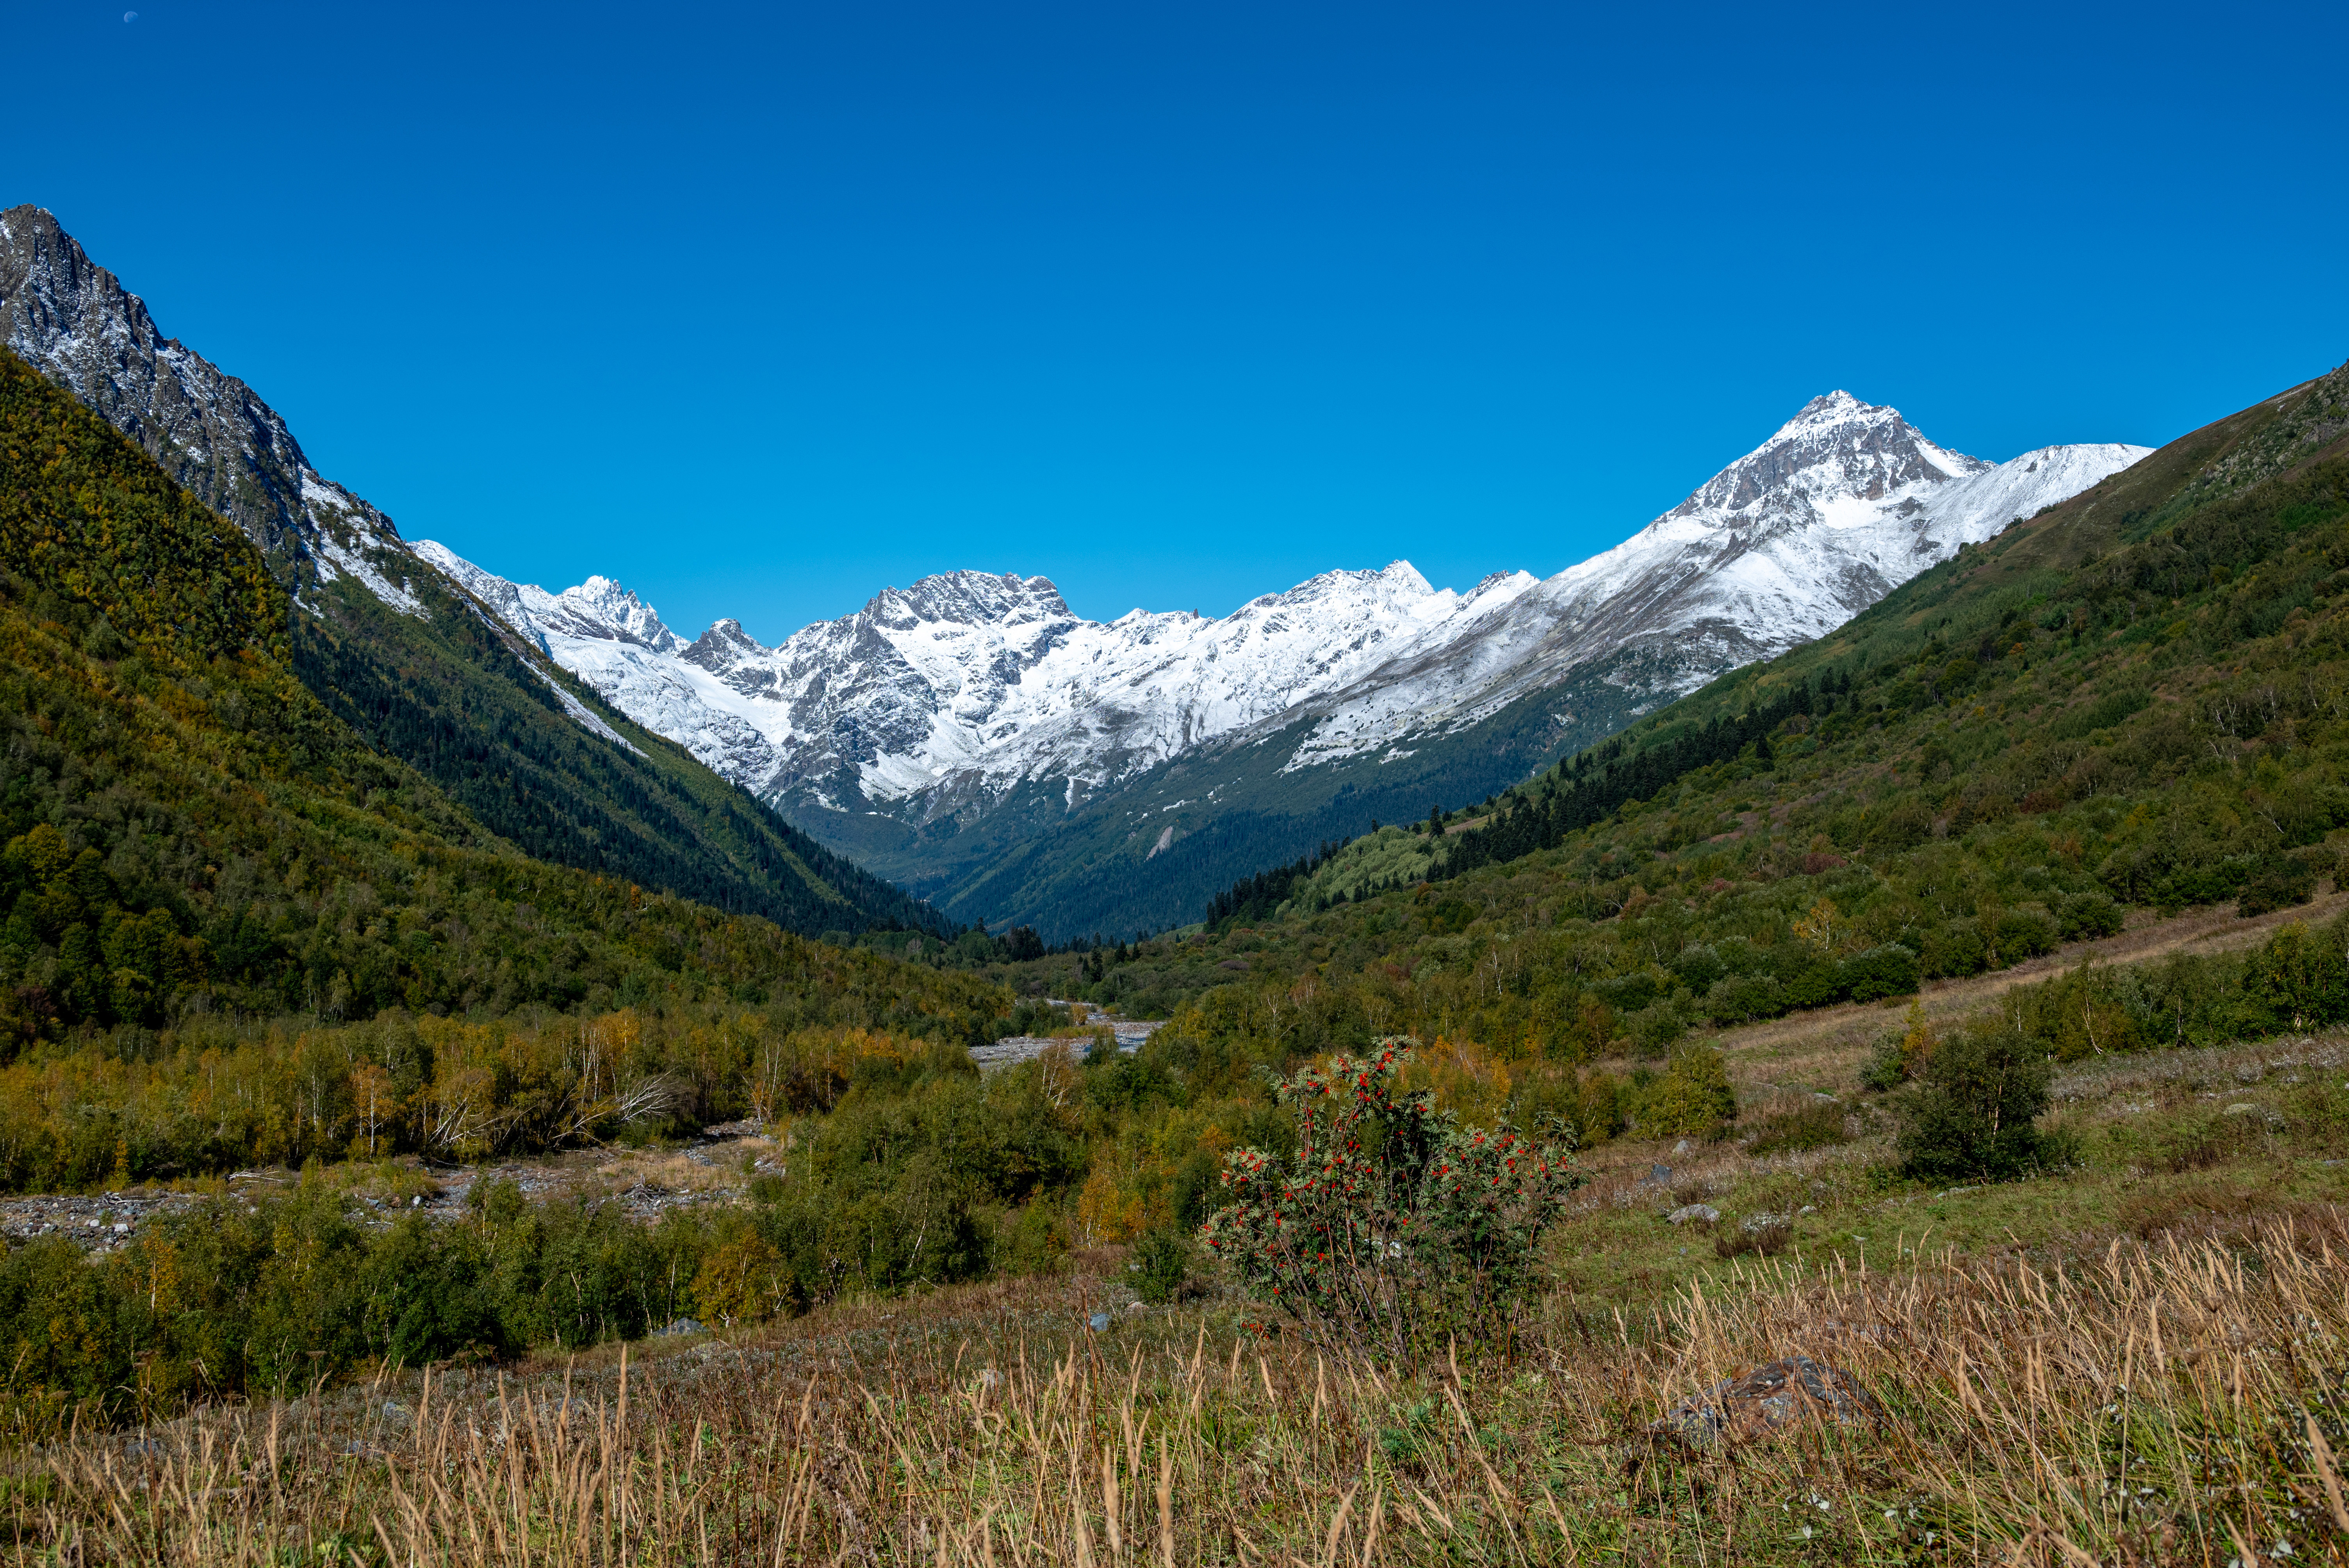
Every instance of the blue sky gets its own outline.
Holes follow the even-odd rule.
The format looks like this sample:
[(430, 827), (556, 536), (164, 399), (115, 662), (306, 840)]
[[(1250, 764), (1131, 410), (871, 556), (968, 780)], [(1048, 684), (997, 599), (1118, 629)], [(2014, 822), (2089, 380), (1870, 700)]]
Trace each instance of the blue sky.
[(1081, 614), (1235, 605), (1325, 569), (1410, 558), (1440, 585), (1518, 566), (1544, 575), (1621, 539), (1831, 387), (1896, 406), (1942, 444), (1993, 459), (2056, 440), (2160, 441), (2349, 358), (2349, 200), (2338, 150), (2349, 7), (1841, 6), (1708, 8), (1163, 3), (633, 6), (19, 0), (9, 15), (11, 129), (0, 146), (0, 202), (46, 205), (178, 335), (274, 403), (321, 468), (429, 536), (503, 573), (558, 588), (598, 570), (631, 584), (687, 634), (730, 613), (767, 642), (928, 572), (962, 566), (1051, 575)]

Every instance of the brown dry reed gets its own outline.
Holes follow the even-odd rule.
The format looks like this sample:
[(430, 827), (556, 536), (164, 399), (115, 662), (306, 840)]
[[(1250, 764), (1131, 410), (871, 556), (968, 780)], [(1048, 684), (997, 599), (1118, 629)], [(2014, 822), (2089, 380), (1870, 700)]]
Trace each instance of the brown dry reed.
[[(1410, 1373), (1337, 1362), (1193, 1315), (1046, 1339), (1006, 1313), (1009, 1286), (938, 1293), (876, 1326), (877, 1308), (813, 1317), (688, 1354), (398, 1382), (287, 1404), (212, 1409), (134, 1437), (90, 1436), (12, 1456), (5, 1476), (8, 1560), (40, 1563), (769, 1564), (819, 1563), (1020, 1565), (1637, 1563), (2296, 1563), (2343, 1560), (2349, 1525), (2339, 1460), (2349, 1346), (2349, 1231), (2333, 1209), (2280, 1217), (2229, 1237), (2119, 1243), (2064, 1267), (2013, 1257), (1967, 1263), (1905, 1249), (1898, 1271), (1744, 1259), (1640, 1321), (1561, 1303), (1504, 1358), (1454, 1355)], [(1669, 1406), (1759, 1362), (1795, 1352), (1847, 1367), (1882, 1405), (1881, 1421), (1799, 1420), (1754, 1440), (1695, 1449), (1650, 1425)], [(332, 1416), (365, 1405), (363, 1429)]]

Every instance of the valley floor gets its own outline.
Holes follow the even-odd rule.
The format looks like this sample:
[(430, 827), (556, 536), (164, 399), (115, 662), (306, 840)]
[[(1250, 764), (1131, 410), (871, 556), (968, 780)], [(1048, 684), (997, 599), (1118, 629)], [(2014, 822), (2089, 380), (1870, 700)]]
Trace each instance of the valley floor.
[[(2337, 1211), (2313, 1208), (2216, 1236), (2120, 1242), (2061, 1263), (1934, 1249), (1868, 1268), (1821, 1260), (1744, 1262), (1704, 1289), (1656, 1295), (1642, 1310), (1592, 1312), (1561, 1295), (1505, 1356), (1442, 1355), (1403, 1372), (1237, 1332), (1228, 1304), (1163, 1312), (1117, 1311), (1116, 1257), (1097, 1254), (1075, 1275), (836, 1307), (770, 1327), (492, 1371), (405, 1373), (323, 1396), (208, 1412), (135, 1433), (14, 1456), (0, 1484), (1, 1554), (23, 1563), (1081, 1563), (2236, 1562), (2333, 1559), (2349, 1535), (2333, 1461), (2349, 1314), (2337, 1283), (2349, 1233)], [(1863, 1390), (1840, 1414), (1808, 1403), (1780, 1426), (1708, 1391), (1742, 1370), (1802, 1357)], [(1708, 1436), (1713, 1411), (1739, 1425), (1728, 1441)]]
[[(2079, 1138), (2081, 1163), (2043, 1180), (1934, 1191), (1895, 1176), (1888, 1114), (1857, 1082), (1865, 1056), (1903, 1017), (1899, 1005), (1828, 1008), (1717, 1035), (1741, 1095), (1733, 1137), (1613, 1141), (1581, 1157), (1589, 1179), (1548, 1243), (1553, 1285), (1511, 1345), (1399, 1368), (1314, 1350), (1227, 1294), (1144, 1308), (1116, 1246), (1078, 1254), (1063, 1274), (838, 1303), (794, 1319), (730, 1329), (682, 1322), (640, 1344), (510, 1366), (404, 1370), (0, 1458), (0, 1559), (28, 1562), (1231, 1563), (1636, 1562), (2228, 1562), (2339, 1559), (2349, 1535), (2333, 1452), (2349, 1443), (2348, 1138), (2309, 1098), (2349, 1072), (2349, 1031), (2086, 1060), (2058, 1076), (2051, 1119)], [(726, 1202), (783, 1150), (737, 1127), (675, 1152), (605, 1150), (450, 1174), (388, 1162), (344, 1173), (370, 1213), (461, 1210), (474, 1183), (512, 1179), (532, 1197), (594, 1191), (637, 1207)], [(2343, 894), (2254, 921), (2215, 911), (2159, 922), (1924, 994), (1929, 1021), (1951, 1024), (2012, 987), (2082, 963), (2239, 946), (2349, 903)], [(1862, 1393), (1839, 1409), (1799, 1398), (1780, 1427), (1719, 1388), (1791, 1357), (1836, 1370)], [(136, 1215), (113, 1199), (26, 1199), (55, 1221), (106, 1247)], [(1809, 1145), (1756, 1153), (1793, 1126)]]
[[(1673, 1562), (2249, 1563), (2332, 1559), (2349, 1542), (2334, 1464), (2349, 1389), (2349, 1166), (2297, 1110), (2301, 1090), (2349, 1067), (2349, 1035), (2082, 1063), (2058, 1079), (2056, 1118), (2083, 1135), (2084, 1164), (2056, 1178), (1960, 1191), (1913, 1190), (1892, 1178), (1880, 1119), (1852, 1089), (1847, 1026), (1725, 1041), (1749, 1088), (1748, 1128), (1834, 1091), (1851, 1112), (1836, 1143), (1759, 1157), (1742, 1143), (1613, 1142), (1585, 1157), (1591, 1178), (1552, 1243), (1557, 1284), (1505, 1353), (1438, 1355), (1414, 1370), (1376, 1366), (1246, 1328), (1247, 1305), (1224, 1295), (1170, 1308), (1138, 1305), (1119, 1247), (1081, 1253), (1066, 1274), (847, 1302), (760, 1327), (697, 1331), (508, 1367), (438, 1367), (19, 1452), (0, 1462), (0, 1557), (28, 1562), (1172, 1563)], [(1792, 1356), (1841, 1370), (1867, 1402), (1713, 1442), (1689, 1404), (1725, 1379)], [(1752, 1251), (1746, 1219), (1785, 1217), (1785, 1245)], [(2173, 921), (2144, 942), (2206, 941), (2209, 924)], [(1669, 1223), (1664, 1212), (1700, 1202), (1720, 1215)]]

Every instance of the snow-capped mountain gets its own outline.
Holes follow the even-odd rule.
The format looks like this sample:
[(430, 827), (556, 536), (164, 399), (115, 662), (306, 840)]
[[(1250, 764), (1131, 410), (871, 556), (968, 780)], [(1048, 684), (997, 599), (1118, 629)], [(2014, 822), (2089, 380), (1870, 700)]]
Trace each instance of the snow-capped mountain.
[(1317, 724), (1288, 766), (1354, 756), (1472, 725), (1516, 699), (1605, 663), (1610, 683), (1639, 694), (1633, 712), (1693, 690), (1728, 670), (1824, 635), (1931, 564), (2133, 464), (2152, 449), (2110, 443), (2048, 447), (1995, 465), (1935, 446), (1889, 407), (1869, 406), (1839, 390), (1813, 400), (1767, 441), (1621, 544), (1542, 582), (1445, 643), (1429, 643), (1316, 707)]
[(829, 813), (883, 814), (911, 825), (980, 816), (1014, 792), (1048, 785), (1067, 810), (1211, 744), (1288, 735), (1284, 769), (1402, 756), (1600, 665), (1637, 711), (1831, 630), (1930, 564), (2133, 463), (2148, 449), (2113, 444), (2047, 448), (1997, 466), (1935, 446), (1898, 415), (1837, 392), (1815, 399), (1765, 443), (1616, 548), (1540, 582), (1523, 572), (1493, 574), (1464, 594), (1433, 588), (1408, 563), (1325, 573), (1220, 618), (1137, 609), (1110, 623), (1077, 617), (1046, 578), (953, 572), (884, 591), (854, 614), (809, 626), (769, 649), (728, 618), (688, 644), (624, 588), (602, 576), (559, 593), (506, 582), (429, 541), (415, 549), (620, 709), (766, 798), (793, 803), (818, 830)]
[(1224, 618), (1137, 610), (1107, 624), (1078, 618), (1047, 578), (957, 571), (884, 591), (854, 614), (806, 627), (773, 649), (761, 646), (727, 618), (688, 645), (620, 586), (601, 576), (558, 594), (504, 582), (429, 541), (415, 548), (636, 720), (687, 746), (709, 765), (771, 798), (809, 789), (837, 810), (913, 801), (923, 817), (1002, 795), (1021, 782), (1051, 777), (1071, 806), (1112, 782), (1358, 681), (1406, 648), (1443, 640), (1535, 584), (1525, 573), (1491, 577), (1467, 594), (1433, 589), (1410, 564), (1323, 573), (1284, 593), (1266, 594)]

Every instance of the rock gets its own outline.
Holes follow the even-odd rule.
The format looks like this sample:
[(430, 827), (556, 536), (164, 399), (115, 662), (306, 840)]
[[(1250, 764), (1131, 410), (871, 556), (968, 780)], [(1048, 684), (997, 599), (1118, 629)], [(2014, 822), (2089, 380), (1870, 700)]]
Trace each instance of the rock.
[(1666, 1216), (1669, 1223), (1678, 1225), (1693, 1221), (1707, 1223), (1716, 1223), (1721, 1218), (1719, 1212), (1712, 1206), (1702, 1203), (1692, 1203), (1675, 1210)]
[(1675, 1157), (1682, 1156), (1692, 1152), (1693, 1146), (1691, 1140), (1686, 1139), (1682, 1139), (1675, 1145), (1671, 1151)]
[(1824, 1417), (1840, 1425), (1877, 1425), (1884, 1418), (1879, 1406), (1846, 1371), (1796, 1354), (1759, 1366), (1672, 1407), (1649, 1430), (1674, 1436), (1694, 1447), (1708, 1447), (1724, 1439), (1746, 1441), (1809, 1418)]
[(2256, 1114), (2260, 1108), (2250, 1102), (2240, 1102), (2224, 1107), (2223, 1114), (2230, 1116), (2237, 1116)]
[(707, 1140), (716, 1141), (763, 1135), (764, 1124), (755, 1118), (751, 1118), (706, 1126), (701, 1130), (701, 1137)]
[(1791, 1226), (1790, 1216), (1767, 1212), (1757, 1212), (1743, 1218), (1740, 1229), (1748, 1233), (1754, 1233), (1775, 1227)]
[(1110, 1314), (1106, 1312), (1095, 1312), (1089, 1316), (1088, 1323), (1089, 1326), (1094, 1333), (1104, 1332), (1109, 1328), (1111, 1321)]
[(978, 1376), (977, 1382), (978, 1387), (984, 1390), (991, 1391), (1000, 1387), (1003, 1381), (1001, 1374), (993, 1367), (982, 1368)]
[(689, 1316), (681, 1316), (664, 1326), (659, 1332), (665, 1336), (683, 1336), (708, 1333), (706, 1326)]
[(1644, 1186), (1663, 1186), (1669, 1184), (1672, 1177), (1671, 1167), (1658, 1162), (1652, 1165), (1648, 1175), (1640, 1179), (1638, 1184)]

